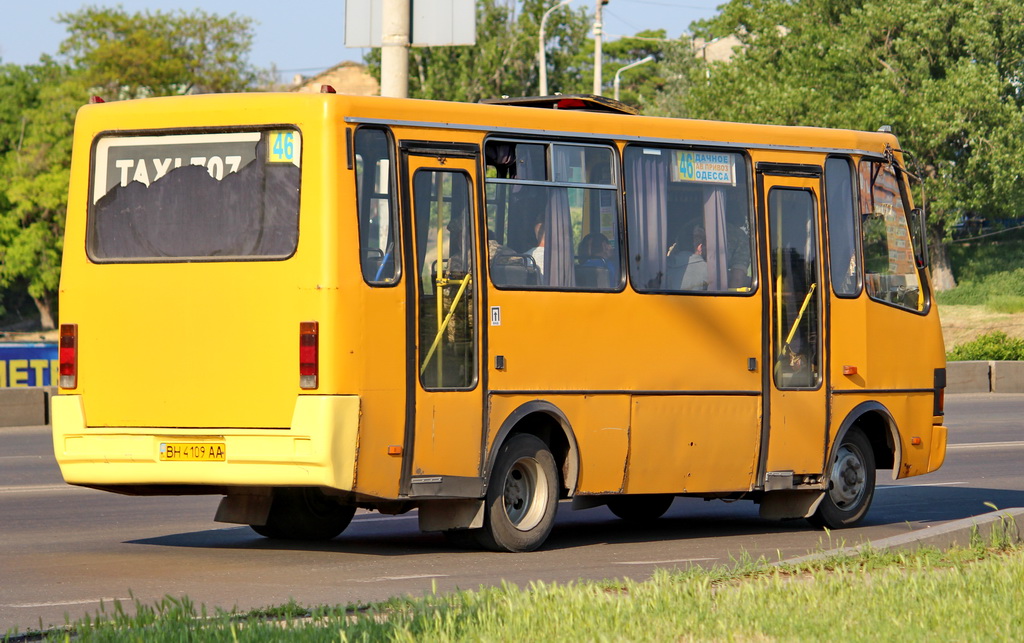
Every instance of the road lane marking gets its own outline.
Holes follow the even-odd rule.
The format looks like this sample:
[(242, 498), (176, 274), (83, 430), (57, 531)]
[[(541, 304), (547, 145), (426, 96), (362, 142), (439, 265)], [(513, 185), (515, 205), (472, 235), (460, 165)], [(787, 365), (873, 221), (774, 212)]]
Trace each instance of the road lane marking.
[(76, 492), (81, 491), (97, 491), (86, 487), (64, 484), (53, 484), (51, 485), (22, 485), (0, 486), (0, 493), (43, 493), (57, 491), (57, 492), (72, 491)]
[(450, 575), (440, 574), (423, 574), (421, 575), (410, 575), (388, 576), (365, 579), (354, 579), (353, 582), (369, 583), (387, 581), (411, 580), (422, 579), (447, 578)]
[(709, 558), (690, 558), (666, 560), (644, 561), (618, 561), (614, 564), (625, 565), (656, 565), (676, 563), (709, 561), (720, 560), (716, 557)]
[(1018, 448), (1024, 448), (1024, 441), (1003, 441), (1001, 442), (986, 442), (974, 443), (952, 444), (947, 444), (947, 450), (964, 450), (987, 449)]
[(965, 482), (959, 481), (957, 482), (922, 483), (913, 484), (881, 485), (876, 486), (876, 490), (899, 489), (918, 487), (933, 487), (950, 486), (965, 485), (969, 483)]
[(132, 597), (124, 597), (122, 598), (101, 598), (87, 599), (68, 601), (30, 603), (1, 604), (0, 606), (7, 608), (29, 608), (52, 607), (90, 604), (103, 602), (126, 601), (131, 601)]

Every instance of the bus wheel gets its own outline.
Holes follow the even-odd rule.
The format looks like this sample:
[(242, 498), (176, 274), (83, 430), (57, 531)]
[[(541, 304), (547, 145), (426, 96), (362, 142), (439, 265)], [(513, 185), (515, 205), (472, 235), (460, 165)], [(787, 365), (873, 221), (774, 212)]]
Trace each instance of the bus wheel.
[(544, 443), (534, 435), (520, 434), (511, 438), (501, 447), (490, 481), (486, 497), (484, 527), (478, 535), (482, 546), (496, 551), (521, 552), (536, 550), (545, 540), (553, 527), (557, 507), (559, 478), (554, 458)]
[(873, 449), (860, 428), (852, 427), (845, 436), (827, 470), (828, 488), (816, 511), (808, 520), (813, 526), (834, 529), (854, 526), (864, 518), (872, 501), (875, 487), (875, 463)]
[(319, 489), (311, 488), (275, 488), (269, 515), (265, 525), (249, 525), (255, 532), (268, 538), (292, 540), (329, 540), (340, 534), (349, 524), (355, 512), (355, 507), (338, 504), (325, 496)]
[(615, 496), (608, 499), (608, 507), (613, 514), (623, 520), (640, 522), (656, 520), (662, 516), (670, 508), (675, 496), (668, 494), (638, 494)]

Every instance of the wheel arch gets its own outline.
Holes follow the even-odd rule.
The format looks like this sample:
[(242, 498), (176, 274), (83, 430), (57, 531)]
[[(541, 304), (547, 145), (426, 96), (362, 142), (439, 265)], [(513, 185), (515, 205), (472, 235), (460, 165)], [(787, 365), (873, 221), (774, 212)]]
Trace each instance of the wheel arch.
[(531, 400), (517, 407), (502, 423), (498, 431), (487, 455), (483, 478), (486, 489), (500, 449), (510, 437), (523, 433), (534, 435), (543, 441), (551, 451), (562, 477), (560, 497), (571, 497), (576, 487), (579, 474), (579, 449), (570, 422), (563, 412), (552, 403), (542, 400)]
[(894, 480), (898, 472), (897, 463), (902, 461), (902, 445), (897, 425), (890, 411), (878, 401), (868, 401), (857, 405), (845, 417), (830, 448), (826, 463), (832, 462), (837, 450), (848, 432), (854, 427), (859, 427), (871, 445), (877, 469), (892, 469)]

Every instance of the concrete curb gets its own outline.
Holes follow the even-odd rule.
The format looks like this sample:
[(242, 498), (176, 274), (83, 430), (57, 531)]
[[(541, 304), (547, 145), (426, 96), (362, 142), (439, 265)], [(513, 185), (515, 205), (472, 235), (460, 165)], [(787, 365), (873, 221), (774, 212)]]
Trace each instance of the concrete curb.
[(1024, 361), (993, 361), (970, 361), (948, 362), (946, 368), (947, 394), (971, 393), (1024, 393)]
[(49, 398), (56, 393), (56, 389), (47, 387), (30, 387), (28, 388), (0, 388), (0, 427), (27, 426), (40, 426), (49, 424)]
[(1014, 543), (1024, 542), (1020, 526), (1024, 521), (1024, 507), (1004, 509), (935, 526), (916, 530), (908, 533), (881, 539), (856, 546), (839, 548), (824, 552), (779, 561), (772, 565), (784, 565), (806, 563), (843, 555), (854, 555), (868, 548), (875, 551), (894, 549), (914, 550), (924, 547), (932, 547), (942, 550), (955, 546), (970, 547), (973, 534), (983, 543), (990, 542), (994, 535)]

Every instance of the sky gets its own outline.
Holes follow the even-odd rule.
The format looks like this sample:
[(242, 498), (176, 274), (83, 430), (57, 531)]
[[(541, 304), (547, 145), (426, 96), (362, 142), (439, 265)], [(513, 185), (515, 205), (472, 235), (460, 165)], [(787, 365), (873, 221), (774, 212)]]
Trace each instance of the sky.
[[(21, 65), (36, 63), (43, 54), (56, 55), (59, 44), (66, 36), (64, 26), (53, 21), (58, 14), (78, 11), (86, 6), (122, 6), (127, 12), (192, 10), (199, 7), (208, 13), (223, 15), (233, 13), (255, 19), (254, 38), (249, 62), (260, 69), (275, 65), (285, 80), (297, 74), (311, 75), (347, 60), (361, 61), (366, 50), (344, 47), (344, 3), (367, 0), (196, 0), (163, 1), (155, 0), (6, 0), (0, 25), (0, 62)], [(671, 38), (687, 33), (692, 21), (717, 15), (717, 6), (726, 0), (610, 0), (603, 12), (606, 42), (647, 29), (665, 29)], [(569, 6), (576, 9), (586, 6), (592, 14), (596, 0), (574, 0)]]

